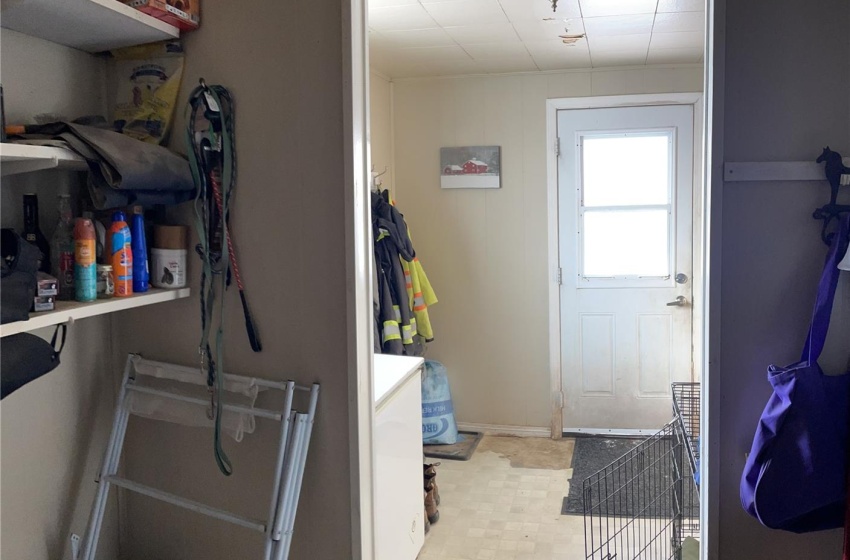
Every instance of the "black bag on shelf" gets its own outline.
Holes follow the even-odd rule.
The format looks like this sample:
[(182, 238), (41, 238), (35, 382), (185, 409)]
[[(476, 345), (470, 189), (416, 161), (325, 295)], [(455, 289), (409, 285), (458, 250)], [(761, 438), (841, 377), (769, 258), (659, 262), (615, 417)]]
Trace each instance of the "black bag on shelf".
[[(60, 363), (60, 355), (65, 343), (67, 328), (65, 324), (57, 325), (50, 343), (34, 335), (26, 333), (17, 334), (0, 339), (0, 400), (21, 387), (55, 369)], [(61, 337), (58, 350), (55, 346), (61, 329)]]
[(0, 323), (5, 324), (11, 322), (28, 320), (30, 310), (32, 306), (37, 289), (37, 273), (42, 255), (38, 248), (26, 241), (11, 229), (1, 229), (0, 234), (0, 251), (2, 251), (2, 273), (0, 273)]

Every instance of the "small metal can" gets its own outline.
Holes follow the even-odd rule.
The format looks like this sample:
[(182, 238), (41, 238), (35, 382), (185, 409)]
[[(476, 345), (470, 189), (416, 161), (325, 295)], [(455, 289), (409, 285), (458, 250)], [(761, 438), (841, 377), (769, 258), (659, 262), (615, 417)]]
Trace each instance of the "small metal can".
[(97, 275), (96, 279), (97, 293), (97, 299), (108, 299), (114, 297), (114, 290), (113, 267), (110, 265), (97, 265)]

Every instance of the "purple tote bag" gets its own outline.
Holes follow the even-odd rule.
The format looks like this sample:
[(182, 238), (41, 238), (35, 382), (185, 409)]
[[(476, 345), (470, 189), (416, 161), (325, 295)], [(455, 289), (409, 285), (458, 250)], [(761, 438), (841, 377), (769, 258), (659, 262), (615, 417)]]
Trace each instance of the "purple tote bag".
[(837, 266), (847, 247), (850, 220), (849, 216), (842, 220), (840, 231), (833, 240), (819, 286), (810, 330), (800, 362), (784, 368), (773, 366), (768, 367), (768, 380), (773, 388), (773, 392), (761, 416), (741, 480), (740, 492), (743, 508), (767, 527), (801, 533), (844, 527), (844, 520), (850, 401), (850, 372), (836, 376), (826, 376), (817, 362), (824, 347), (840, 272)]

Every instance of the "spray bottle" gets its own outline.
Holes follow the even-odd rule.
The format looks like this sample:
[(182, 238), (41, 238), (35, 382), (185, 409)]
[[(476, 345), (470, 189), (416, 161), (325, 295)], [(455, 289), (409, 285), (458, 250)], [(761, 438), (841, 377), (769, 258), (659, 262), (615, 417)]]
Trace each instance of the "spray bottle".
[(131, 219), (131, 230), (133, 261), (133, 292), (140, 293), (147, 292), (149, 287), (149, 273), (145, 229), (144, 220), (142, 207), (136, 206), (133, 210), (133, 215)]
[(75, 223), (74, 232), (74, 278), (75, 300), (82, 302), (90, 302), (96, 300), (96, 246), (94, 225), (90, 219), (78, 218)]
[(114, 295), (118, 297), (124, 297), (133, 295), (133, 258), (131, 234), (124, 212), (116, 211), (113, 215), (113, 222), (110, 229), (111, 238), (110, 259), (113, 268), (114, 282)]

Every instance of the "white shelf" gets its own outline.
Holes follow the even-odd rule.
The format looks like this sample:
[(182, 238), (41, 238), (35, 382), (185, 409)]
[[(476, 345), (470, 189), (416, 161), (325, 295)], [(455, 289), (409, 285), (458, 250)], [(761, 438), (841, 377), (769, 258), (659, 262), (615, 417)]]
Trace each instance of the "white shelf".
[(185, 288), (170, 290), (151, 288), (148, 292), (127, 297), (116, 297), (106, 300), (99, 300), (88, 303), (57, 301), (55, 310), (46, 312), (30, 313), (29, 321), (21, 321), (0, 325), (0, 338), (45, 327), (95, 316), (189, 297), (191, 292), (190, 288)]
[(0, 23), (3, 27), (59, 44), (93, 53), (129, 46), (170, 39), (179, 37), (179, 31), (176, 27), (143, 13), (116, 0), (4, 0), (2, 7), (2, 17)]
[(86, 171), (88, 167), (84, 159), (69, 149), (50, 146), (34, 145), (15, 143), (0, 143), (0, 172), (3, 176), (54, 168), (58, 167), (71, 170)]

